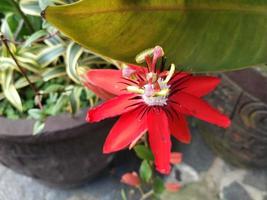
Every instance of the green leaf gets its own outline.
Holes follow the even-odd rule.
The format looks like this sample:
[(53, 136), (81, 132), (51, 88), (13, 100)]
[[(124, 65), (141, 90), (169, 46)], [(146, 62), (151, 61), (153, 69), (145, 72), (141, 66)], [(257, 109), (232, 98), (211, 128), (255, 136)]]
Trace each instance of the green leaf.
[(28, 38), (27, 39), (23, 45), (23, 48), (30, 46), (31, 46), (32, 43), (41, 38), (47, 35), (48, 34), (47, 31), (43, 30), (40, 30), (38, 31), (33, 34)]
[(49, 86), (42, 91), (45, 93), (50, 93), (59, 92), (62, 91), (60, 92), (64, 91), (65, 87), (64, 85), (58, 84), (49, 84)]
[(3, 71), (7, 70), (8, 69), (15, 69), (17, 68), (16, 64), (12, 58), (4, 57), (0, 57), (0, 70)]
[(1, 83), (3, 92), (8, 101), (19, 111), (22, 112), (23, 109), (21, 99), (13, 83), (13, 70), (11, 69), (7, 69), (9, 70), (3, 71), (0, 74)]
[(55, 35), (52, 37), (50, 37), (44, 41), (48, 46), (53, 46), (61, 44), (64, 44), (64, 42), (59, 36)]
[(124, 0), (100, 0), (96, 1), (82, 0), (69, 6), (48, 7), (45, 15), (47, 20), (76, 42), (93, 51), (99, 54), (116, 59), (133, 63), (136, 55), (141, 51), (159, 45), (163, 47), (167, 56), (169, 61), (184, 66), (185, 69), (196, 71), (209, 71), (232, 70), (267, 62), (267, 1), (257, 0), (201, 0), (203, 1), (189, 0), (185, 1), (179, 0), (138, 0), (134, 1)]
[[(40, 71), (40, 65), (36, 62), (37, 61), (31, 58), (26, 58), (28, 57), (21, 55), (23, 56), (16, 56), (17, 61), (19, 62), (20, 66), (26, 69), (35, 73), (39, 73)], [(17, 68), (16, 66), (17, 70), (17, 71), (21, 71)]]
[(60, 66), (56, 67), (48, 68), (42, 73), (42, 78), (43, 76), (44, 81), (48, 81), (52, 79), (60, 77), (66, 75), (66, 72), (64, 67)]
[(70, 103), (72, 111), (72, 114), (76, 114), (80, 107), (80, 98), (83, 88), (81, 87), (74, 87), (70, 95)]
[(157, 176), (154, 180), (153, 185), (153, 189), (154, 193), (158, 194), (162, 194), (160, 193), (164, 192), (165, 188), (163, 180), (159, 177)]
[[(22, 77), (18, 79), (15, 83), (15, 87), (18, 89), (23, 88), (29, 85), (29, 83), (26, 79), (25, 77)], [(40, 77), (38, 76), (31, 75), (27, 77), (29, 78), (29, 80), (33, 83), (38, 81), (39, 79), (40, 81)]]
[(38, 3), (39, 1), (39, 5), (42, 11), (43, 10), (48, 6), (51, 5), (53, 5), (53, 2), (50, 0), (39, 0)]
[(34, 124), (33, 131), (33, 135), (37, 135), (40, 134), (45, 127), (45, 122), (40, 121), (36, 121)]
[(62, 94), (58, 100), (57, 101), (55, 105), (52, 110), (52, 114), (55, 115), (59, 114), (62, 110), (62, 109), (66, 107), (66, 106), (69, 101), (69, 97), (66, 95)]
[(22, 11), (26, 14), (36, 16), (40, 16), (41, 11), (42, 11), (39, 5), (39, 2), (36, 0), (21, 0), (20, 3), (20, 7)]
[(65, 46), (61, 44), (59, 44), (54, 46), (45, 48), (37, 55), (37, 60), (38, 62), (41, 66), (43, 68), (47, 66), (58, 59), (59, 57), (60, 56), (64, 54), (65, 50)]
[(124, 189), (121, 189), (121, 196), (122, 200), (127, 200), (127, 198), (126, 193)]
[(11, 2), (9, 1), (11, 0), (1, 0), (0, 7), (0, 13), (4, 13), (13, 12), (14, 10), (14, 8)]
[(43, 119), (44, 121), (45, 116), (42, 110), (38, 109), (30, 109), (28, 112), (29, 116), (36, 120), (42, 121)]
[(16, 28), (18, 25), (18, 21), (16, 19), (14, 14), (12, 13), (8, 13), (5, 17), (3, 21), (2, 20), (1, 31), (5, 36), (6, 38), (12, 41), (16, 40), (15, 39), (14, 36), (15, 30), (16, 32)]
[(150, 149), (147, 147), (143, 145), (136, 145), (134, 148), (134, 149), (136, 153), (139, 158), (144, 160), (153, 161), (154, 159), (154, 157)]
[(150, 165), (148, 161), (144, 160), (141, 164), (139, 171), (140, 176), (143, 181), (148, 182), (149, 182), (152, 176), (152, 170)]
[(77, 63), (79, 58), (82, 54), (83, 53), (83, 49), (78, 45), (74, 43), (70, 43), (67, 49), (66, 58), (66, 70), (69, 77), (75, 82), (79, 84), (81, 83), (76, 69), (77, 69), (78, 63)]

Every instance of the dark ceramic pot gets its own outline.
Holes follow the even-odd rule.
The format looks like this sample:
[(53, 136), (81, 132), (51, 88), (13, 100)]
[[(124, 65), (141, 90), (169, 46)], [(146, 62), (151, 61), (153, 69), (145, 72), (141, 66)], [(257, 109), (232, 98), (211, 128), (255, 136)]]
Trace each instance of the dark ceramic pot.
[(267, 167), (267, 77), (260, 72), (254, 69), (247, 69), (239, 71), (226, 73), (221, 75), (223, 81), (216, 91), (209, 96), (208, 100), (216, 107), (231, 117), (232, 121), (231, 127), (225, 130), (206, 123), (199, 123), (200, 130), (203, 134), (204, 138), (209, 145), (224, 158), (234, 164), (246, 167)]
[(88, 124), (85, 120), (86, 111), (84, 110), (73, 118), (65, 114), (48, 118), (44, 132), (40, 135), (34, 136), (32, 134), (33, 120), (9, 120), (4, 118), (0, 118), (0, 163), (17, 172), (34, 178), (48, 184), (63, 187), (72, 187), (80, 185), (86, 182), (96, 175), (110, 163), (112, 156), (102, 155), (102, 148), (105, 138), (114, 122), (114, 119), (108, 120), (98, 123), (92, 124)]

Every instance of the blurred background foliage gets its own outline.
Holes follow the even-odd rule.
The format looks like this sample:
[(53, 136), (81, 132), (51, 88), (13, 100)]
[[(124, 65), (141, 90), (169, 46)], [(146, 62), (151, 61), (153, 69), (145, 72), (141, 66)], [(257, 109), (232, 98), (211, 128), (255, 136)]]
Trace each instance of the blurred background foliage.
[(0, 95), (0, 115), (11, 119), (28, 118), (32, 118), (36, 120), (34, 128), (34, 134), (41, 132), (45, 125), (45, 121), (46, 117), (64, 112), (68, 112), (74, 115), (82, 108), (94, 105), (98, 100), (96, 96), (90, 91), (84, 88), (79, 78), (77, 71), (77, 67), (90, 68), (104, 68), (111, 67), (111, 64), (77, 45), (68, 39), (52, 26), (43, 20), (40, 14), (48, 5), (61, 5), (74, 2), (70, 0), (1, 0), (0, 7), (1, 31), (8, 42), (9, 47), (21, 67), (38, 90), (43, 105), (43, 109), (38, 108), (36, 101), (36, 94), (32, 89), (13, 59), (4, 44), (1, 43), (0, 54), (0, 82), (1, 86)]

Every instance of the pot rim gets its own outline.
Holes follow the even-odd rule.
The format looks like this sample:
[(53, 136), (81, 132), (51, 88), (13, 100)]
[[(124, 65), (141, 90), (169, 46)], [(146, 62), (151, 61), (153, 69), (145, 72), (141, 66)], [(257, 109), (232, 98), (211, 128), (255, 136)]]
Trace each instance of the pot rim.
[[(81, 109), (76, 115), (72, 117), (71, 115), (67, 113), (63, 113), (55, 116), (49, 116), (46, 120), (45, 124), (46, 124), (44, 129), (41, 134), (36, 135), (32, 135), (33, 127), (35, 120), (31, 119), (19, 119), (15, 120), (9, 119), (2, 117), (0, 117), (0, 138), (7, 138), (18, 137), (22, 138), (29, 137), (33, 138), (34, 137), (38, 138), (39, 137), (45, 137), (52, 134), (53, 133), (60, 132), (64, 132), (64, 130), (73, 129), (81, 126), (88, 125), (88, 122), (86, 122), (86, 116), (87, 108), (85, 109)], [(95, 124), (91, 124), (92, 127)]]
[[(267, 86), (267, 78), (261, 74), (258, 70), (251, 68), (247, 68), (249, 69), (244, 69), (237, 71), (224, 73), (223, 76), (233, 84), (241, 89), (245, 94), (250, 96), (253, 99), (261, 101), (261, 103), (267, 106), (267, 88), (265, 91), (263, 86)], [(260, 87), (258, 88), (255, 87)]]

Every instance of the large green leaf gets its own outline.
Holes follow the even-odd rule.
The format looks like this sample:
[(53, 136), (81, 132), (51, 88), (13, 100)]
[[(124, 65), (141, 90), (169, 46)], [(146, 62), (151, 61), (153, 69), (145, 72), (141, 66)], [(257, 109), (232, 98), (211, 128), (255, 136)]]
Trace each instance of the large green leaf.
[(267, 0), (200, 0), (150, 0), (83, 0), (79, 2), (66, 6), (50, 7), (46, 10), (45, 15), (46, 19), (75, 41), (95, 52), (116, 59), (129, 62), (133, 62), (136, 54), (145, 49), (160, 45), (164, 48), (169, 61), (186, 67), (186, 69), (196, 71), (211, 71), (236, 69), (267, 62)]

